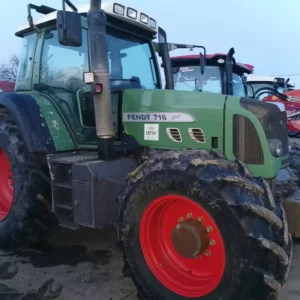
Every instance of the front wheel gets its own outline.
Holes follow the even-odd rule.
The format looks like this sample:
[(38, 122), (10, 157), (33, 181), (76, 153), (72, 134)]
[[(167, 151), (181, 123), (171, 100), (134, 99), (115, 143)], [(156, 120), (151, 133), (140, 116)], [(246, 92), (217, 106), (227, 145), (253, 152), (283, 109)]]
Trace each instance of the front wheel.
[(139, 299), (156, 300), (173, 300), (196, 299), (201, 300), (232, 299), (277, 299), (288, 274), (292, 255), (292, 243), (287, 231), (285, 215), (281, 204), (275, 204), (268, 186), (263, 180), (254, 179), (245, 167), (238, 163), (227, 162), (222, 155), (215, 152), (199, 151), (189, 151), (175, 152), (171, 151), (157, 156), (147, 162), (132, 174), (119, 198), (120, 212), (116, 224), (119, 235), (120, 248), (124, 257), (124, 274), (131, 277), (138, 289)]

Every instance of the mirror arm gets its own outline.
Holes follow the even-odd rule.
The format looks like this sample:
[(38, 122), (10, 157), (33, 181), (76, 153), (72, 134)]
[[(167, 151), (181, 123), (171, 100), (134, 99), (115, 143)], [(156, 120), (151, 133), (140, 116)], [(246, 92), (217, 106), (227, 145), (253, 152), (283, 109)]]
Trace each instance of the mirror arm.
[(63, 38), (66, 39), (66, 30), (67, 32), (66, 23), (66, 3), (74, 12), (78, 12), (78, 10), (76, 6), (69, 0), (62, 0), (63, 16), (63, 21), (62, 19), (63, 27)]
[(78, 12), (78, 10), (76, 6), (69, 0), (63, 0), (63, 2), (65, 2), (74, 12)]
[(40, 29), (34, 24), (31, 12), (31, 9), (35, 9), (37, 12), (39, 9), (39, 7), (33, 4), (28, 4), (27, 6), (28, 14), (27, 19), (29, 23), (29, 25), (35, 32), (39, 33), (40, 31)]
[(45, 15), (56, 11), (58, 10), (44, 5), (38, 6), (33, 4), (29, 4), (27, 5), (28, 15), (27, 20), (28, 20), (30, 28), (31, 28), (38, 33), (40, 32), (40, 30), (33, 22), (33, 20), (31, 12), (32, 9), (39, 13)]

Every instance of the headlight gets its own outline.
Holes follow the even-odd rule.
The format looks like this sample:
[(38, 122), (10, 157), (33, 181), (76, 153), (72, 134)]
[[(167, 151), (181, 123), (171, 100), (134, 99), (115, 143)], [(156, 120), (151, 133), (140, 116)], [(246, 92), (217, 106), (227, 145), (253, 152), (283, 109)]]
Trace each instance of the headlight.
[(282, 155), (283, 150), (282, 143), (283, 142), (279, 141), (276, 146), (276, 153), (278, 157)]
[(145, 24), (148, 24), (149, 20), (149, 17), (145, 14), (141, 13), (140, 16), (140, 21)]
[(123, 6), (119, 4), (114, 4), (113, 10), (116, 14), (124, 16), (124, 6)]
[(157, 25), (155, 20), (151, 18), (149, 20), (149, 26), (154, 29), (156, 29)]
[(129, 8), (127, 10), (127, 15), (128, 17), (133, 19), (137, 19), (137, 11), (135, 9)]
[(272, 140), (268, 140), (269, 148), (273, 155), (279, 157), (283, 154), (283, 145), (281, 141), (276, 139), (270, 139)]

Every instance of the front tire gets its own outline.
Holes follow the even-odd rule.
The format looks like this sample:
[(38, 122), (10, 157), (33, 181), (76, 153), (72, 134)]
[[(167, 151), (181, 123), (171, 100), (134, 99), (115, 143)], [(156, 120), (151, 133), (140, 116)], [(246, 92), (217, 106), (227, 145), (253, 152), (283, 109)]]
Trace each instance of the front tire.
[[(179, 300), (190, 299), (207, 300), (226, 299), (230, 300), (237, 299), (277, 299), (289, 271), (292, 254), (292, 241), (288, 233), (284, 211), (280, 203), (275, 203), (268, 185), (263, 180), (253, 178), (244, 165), (227, 161), (222, 154), (212, 151), (172, 151), (157, 155), (145, 163), (129, 176), (127, 184), (119, 198), (120, 209), (116, 224), (119, 236), (119, 245), (124, 258), (124, 275), (131, 277), (138, 289), (139, 299), (156, 300), (170, 299)], [(183, 225), (184, 231), (177, 230)], [(180, 237), (174, 240), (174, 234)]]

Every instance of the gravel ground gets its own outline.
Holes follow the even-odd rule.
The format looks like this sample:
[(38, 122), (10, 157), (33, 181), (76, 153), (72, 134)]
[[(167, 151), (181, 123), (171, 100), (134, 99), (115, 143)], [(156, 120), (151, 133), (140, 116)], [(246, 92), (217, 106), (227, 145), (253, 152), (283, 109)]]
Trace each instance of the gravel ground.
[[(137, 300), (135, 287), (129, 278), (124, 278), (122, 274), (122, 257), (114, 249), (114, 242), (116, 238), (116, 232), (111, 229), (99, 231), (85, 229), (78, 232), (72, 232), (62, 229), (50, 238), (47, 244), (42, 244), (33, 249), (24, 249), (17, 252), (9, 254), (5, 253), (0, 253), (0, 263), (7, 262), (11, 262), (16, 263), (19, 269), (16, 275), (12, 279), (0, 281), (0, 300), (13, 300), (17, 299), (32, 300), (37, 300), (52, 299), (59, 294), (56, 299), (61, 300), (81, 300), (85, 299), (92, 300)], [(300, 300), (300, 241), (295, 241), (294, 248), (294, 259), (289, 278), (282, 295), (282, 300)], [(48, 281), (47, 280), (55, 279), (55, 283)], [(20, 295), (28, 293), (26, 297)], [(15, 271), (12, 267), (11, 272)], [(64, 287), (61, 291), (61, 285)]]

